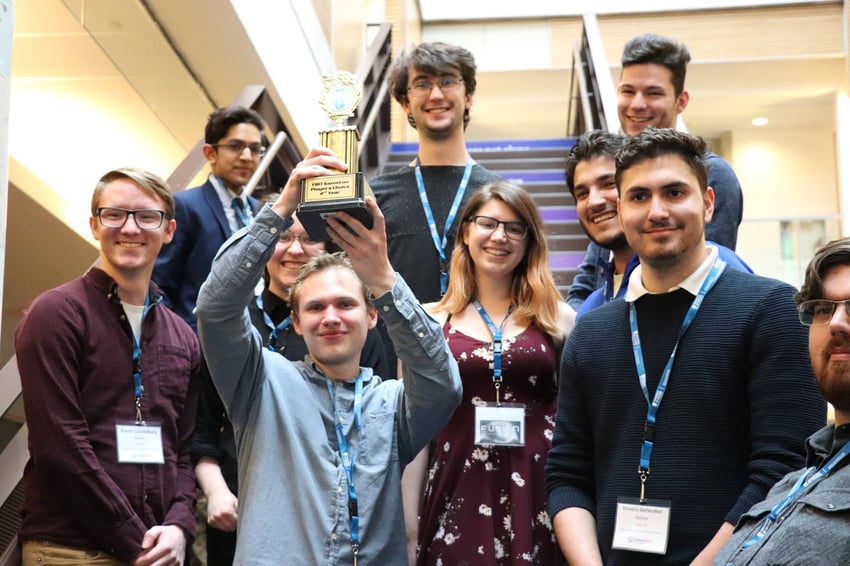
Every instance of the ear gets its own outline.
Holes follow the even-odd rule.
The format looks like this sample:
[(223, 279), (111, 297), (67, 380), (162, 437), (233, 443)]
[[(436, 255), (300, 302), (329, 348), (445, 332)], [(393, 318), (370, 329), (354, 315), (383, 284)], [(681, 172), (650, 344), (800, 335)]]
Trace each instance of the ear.
[(469, 230), (472, 223), (465, 220), (462, 220), (463, 224), (462, 233), (462, 241), (468, 248), (469, 244)]
[(688, 91), (684, 90), (677, 98), (676, 103), (676, 110), (677, 114), (683, 112), (687, 106), (689, 101), (689, 95)]
[(370, 330), (376, 327), (378, 316), (378, 310), (374, 307), (368, 308), (368, 313), (367, 315), (369, 320), (368, 323), (368, 329)]
[(216, 149), (210, 144), (204, 144), (202, 147), (203, 154), (209, 163), (214, 163), (217, 157), (217, 153)]
[(715, 195), (713, 189), (710, 187), (708, 187), (705, 192), (703, 196), (704, 205), (705, 209), (704, 220), (706, 224), (710, 223), (713, 216), (714, 209)]
[(168, 244), (172, 241), (176, 228), (176, 220), (172, 218), (167, 223), (164, 230), (163, 239), (164, 244)]
[(467, 110), (471, 109), (471, 108), (473, 104), (473, 95), (471, 94), (466, 94), (465, 97), (465, 109)]
[(91, 216), (89, 222), (93, 238), (98, 241), (100, 240), (100, 227), (98, 219), (94, 216)]
[(303, 336), (303, 334), (299, 318), (295, 311), (293, 310), (290, 315), (291, 317), (293, 329), (295, 330), (298, 335)]

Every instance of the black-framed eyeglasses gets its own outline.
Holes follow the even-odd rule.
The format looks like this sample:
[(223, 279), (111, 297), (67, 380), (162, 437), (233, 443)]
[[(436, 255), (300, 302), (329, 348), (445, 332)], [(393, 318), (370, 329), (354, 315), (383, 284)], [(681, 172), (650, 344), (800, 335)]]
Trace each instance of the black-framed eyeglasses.
[(102, 207), (96, 209), (96, 214), (100, 222), (104, 227), (111, 228), (123, 228), (129, 217), (133, 216), (135, 222), (138, 227), (143, 230), (156, 230), (161, 227), (166, 214), (163, 210), (149, 209), (141, 209), (133, 210), (115, 207)]
[(263, 157), (266, 152), (266, 148), (262, 145), (257, 143), (253, 144), (248, 144), (238, 141), (230, 141), (230, 142), (218, 144), (210, 144), (215, 148), (223, 148), (236, 155), (242, 155), (242, 154), (246, 148), (250, 150), (252, 156), (257, 157)]
[(285, 231), (281, 235), (278, 243), (284, 247), (290, 247), (297, 239), (302, 247), (317, 247), (323, 244), (324, 242), (312, 239), (306, 232), (299, 234), (295, 234), (289, 231)]
[(487, 216), (478, 215), (468, 218), (467, 222), (472, 222), (481, 233), (486, 234), (491, 234), (496, 231), (499, 225), (503, 225), (505, 234), (509, 239), (516, 240), (523, 240), (526, 236), (528, 232), (528, 227), (524, 224), (520, 222), (504, 222)]
[(835, 312), (839, 305), (843, 305), (846, 315), (850, 318), (850, 300), (835, 301), (826, 299), (816, 299), (802, 302), (798, 307), (798, 315), (801, 323), (808, 326), (815, 325), (825, 325), (830, 323)]
[(427, 96), (430, 94), (434, 86), (437, 86), (443, 93), (452, 92), (458, 89), (463, 80), (462, 78), (450, 76), (440, 78), (434, 82), (422, 79), (415, 82), (407, 89), (410, 97), (417, 98)]

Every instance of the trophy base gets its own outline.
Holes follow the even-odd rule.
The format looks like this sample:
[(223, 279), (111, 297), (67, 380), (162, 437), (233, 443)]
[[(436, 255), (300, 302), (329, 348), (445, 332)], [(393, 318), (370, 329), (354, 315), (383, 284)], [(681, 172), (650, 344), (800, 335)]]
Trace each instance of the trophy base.
[[(328, 177), (316, 177), (305, 179), (302, 183), (302, 201), (297, 210), (297, 217), (312, 240), (329, 242), (330, 238), (327, 232), (326, 217), (342, 211), (354, 217), (368, 229), (373, 228), (373, 218), (364, 200), (366, 196), (373, 196), (370, 188), (362, 173), (335, 175)], [(327, 198), (331, 195), (337, 198)]]

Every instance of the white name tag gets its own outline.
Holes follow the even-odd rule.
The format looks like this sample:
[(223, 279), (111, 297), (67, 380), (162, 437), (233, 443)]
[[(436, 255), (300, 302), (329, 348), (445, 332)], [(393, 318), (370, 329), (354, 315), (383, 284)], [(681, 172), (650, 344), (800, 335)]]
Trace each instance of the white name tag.
[(131, 463), (164, 464), (164, 455), (161, 432), (161, 426), (157, 423), (147, 422), (143, 425), (130, 421), (116, 423), (117, 455), (118, 463)]
[(475, 406), (475, 422), (474, 441), (476, 445), (525, 446), (525, 408), (524, 404), (506, 403), (499, 405), (487, 403), (487, 404)]
[(671, 505), (671, 501), (646, 499), (642, 504), (638, 498), (627, 498), (619, 497), (617, 505), (617, 511), (612, 548), (626, 550), (659, 554), (665, 554), (668, 541)]

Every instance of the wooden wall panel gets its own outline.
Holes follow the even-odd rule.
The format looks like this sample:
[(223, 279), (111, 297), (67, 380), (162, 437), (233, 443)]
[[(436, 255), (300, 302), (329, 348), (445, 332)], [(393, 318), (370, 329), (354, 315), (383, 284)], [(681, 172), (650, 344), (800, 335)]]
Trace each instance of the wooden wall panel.
[(790, 6), (767, 8), (664, 13), (635, 16), (605, 16), (599, 18), (600, 31), (604, 39), (610, 64), (618, 67), (623, 44), (633, 36), (646, 32), (653, 32), (675, 37), (687, 44), (694, 62), (713, 62), (822, 56), (840, 56), (844, 53), (841, 4), (836, 3), (805, 6)]

